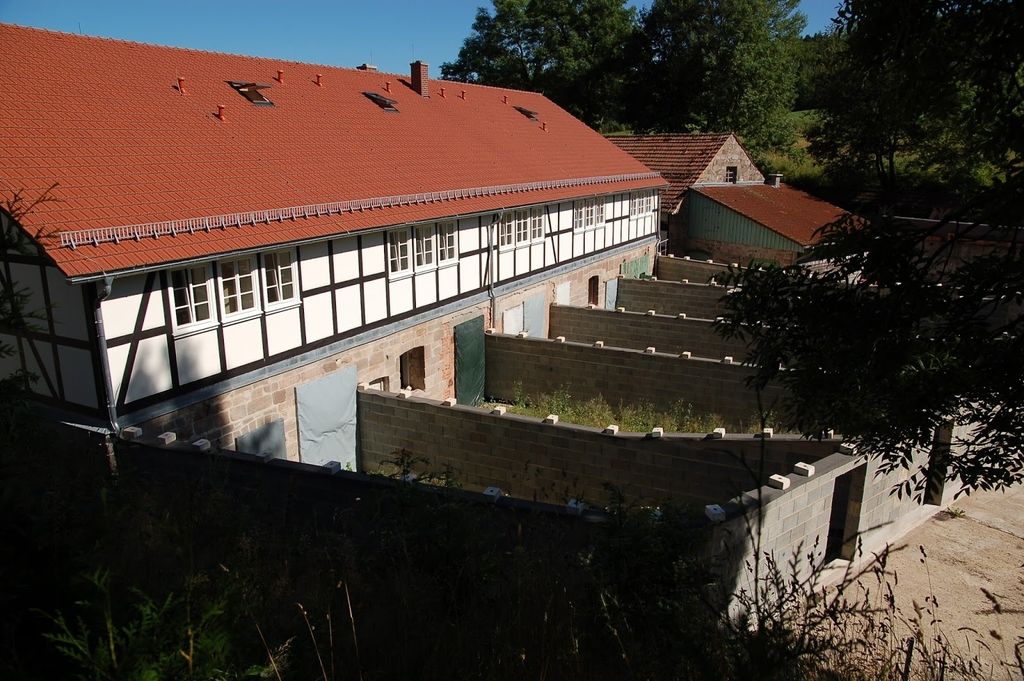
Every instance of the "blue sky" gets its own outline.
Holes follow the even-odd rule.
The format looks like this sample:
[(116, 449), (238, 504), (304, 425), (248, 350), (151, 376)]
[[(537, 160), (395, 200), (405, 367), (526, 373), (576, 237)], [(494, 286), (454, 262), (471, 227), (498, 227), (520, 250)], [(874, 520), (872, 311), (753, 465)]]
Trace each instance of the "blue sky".
[[(425, 60), (437, 74), (442, 63), (454, 59), (473, 22), (477, 6), (491, 3), (487, 0), (322, 0), (298, 2), (272, 2), (265, 0), (178, 0), (174, 2), (147, 0), (0, 0), (0, 21), (50, 29), (161, 44), (351, 67), (366, 62), (377, 64), (382, 70), (404, 73), (413, 59)], [(826, 28), (840, 0), (801, 0), (800, 8), (808, 16), (808, 33)], [(649, 4), (643, 0), (630, 0), (635, 7)]]

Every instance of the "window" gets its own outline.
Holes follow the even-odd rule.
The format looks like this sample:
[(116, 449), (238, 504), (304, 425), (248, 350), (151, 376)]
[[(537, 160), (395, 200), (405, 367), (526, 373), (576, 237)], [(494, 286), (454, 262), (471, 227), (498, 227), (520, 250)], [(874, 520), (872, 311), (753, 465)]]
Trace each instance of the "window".
[(290, 301), (296, 298), (295, 275), (295, 262), (291, 250), (286, 250), (264, 254), (263, 259), (265, 274), (265, 298), (267, 305), (273, 305)]
[(599, 278), (596, 274), (588, 279), (588, 304), (593, 305), (597, 305), (599, 301)]
[(171, 279), (175, 326), (180, 327), (211, 320), (210, 293), (210, 282), (208, 274), (208, 266), (201, 265), (193, 267), (170, 271)]
[(395, 105), (398, 102), (375, 92), (365, 91), (361, 93), (373, 102), (386, 112), (399, 112)]
[(268, 99), (261, 91), (272, 86), (267, 84), (259, 84), (251, 82), (245, 82), (227, 81), (230, 87), (255, 105), (264, 106), (273, 106), (273, 102)]
[(498, 228), (498, 242), (499, 248), (511, 247), (514, 243), (513, 218), (512, 213), (507, 213), (503, 216)]
[(543, 239), (544, 233), (543, 225), (544, 213), (543, 208), (539, 207), (535, 207), (530, 210), (530, 238), (535, 241)]
[(529, 226), (528, 221), (529, 212), (525, 210), (517, 210), (515, 213), (515, 242), (518, 244), (524, 244), (529, 241), (528, 230)]
[(737, 183), (738, 179), (738, 170), (737, 166), (727, 166), (725, 176), (725, 181), (729, 183)]
[(574, 229), (579, 230), (591, 228), (598, 226), (603, 225), (605, 221), (605, 201), (603, 197), (598, 197), (577, 201), (574, 207), (574, 220), (573, 218)]
[(445, 222), (437, 224), (438, 249), (439, 247), (438, 258), (439, 262), (455, 261), (457, 257), (456, 232), (456, 227), (454, 222)]
[(389, 272), (392, 274), (404, 273), (410, 269), (409, 246), (409, 231), (406, 227), (401, 229), (393, 230), (388, 234), (389, 250)]
[(390, 384), (390, 377), (384, 376), (370, 381), (368, 388), (385, 392), (389, 392)]
[(433, 225), (416, 226), (414, 247), (415, 255), (415, 265), (417, 270), (433, 267), (436, 263), (435, 246), (435, 234)]
[(630, 216), (635, 217), (653, 211), (654, 207), (654, 193), (649, 192), (639, 192), (631, 194), (630, 203)]
[(222, 261), (220, 265), (220, 280), (223, 311), (225, 316), (234, 315), (257, 309), (258, 305), (256, 294), (256, 274), (252, 256), (237, 259)]
[(536, 121), (538, 118), (537, 112), (528, 109), (524, 107), (518, 106), (512, 107), (524, 116), (531, 120)]

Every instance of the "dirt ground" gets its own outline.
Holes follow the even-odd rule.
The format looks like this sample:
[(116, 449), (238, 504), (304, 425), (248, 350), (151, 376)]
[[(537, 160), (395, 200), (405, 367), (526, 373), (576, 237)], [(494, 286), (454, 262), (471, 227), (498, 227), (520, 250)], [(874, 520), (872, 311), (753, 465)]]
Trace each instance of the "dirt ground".
[[(1015, 654), (1015, 646), (1024, 657), (1024, 485), (1005, 492), (982, 492), (955, 501), (948, 511), (941, 512), (897, 541), (888, 559), (887, 570), (896, 574), (894, 593), (897, 610), (903, 619), (912, 619), (919, 611), (925, 633), (941, 633), (962, 656), (977, 656), (982, 665), (981, 678), (1002, 679), (1024, 679)], [(875, 579), (864, 578), (862, 582), (875, 589)]]

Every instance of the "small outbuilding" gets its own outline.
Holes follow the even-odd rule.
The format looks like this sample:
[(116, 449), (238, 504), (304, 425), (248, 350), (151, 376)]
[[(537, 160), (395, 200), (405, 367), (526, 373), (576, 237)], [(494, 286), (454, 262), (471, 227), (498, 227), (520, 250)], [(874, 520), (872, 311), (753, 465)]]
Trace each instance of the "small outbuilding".
[(712, 259), (746, 264), (750, 262), (773, 262), (783, 265), (792, 264), (818, 237), (820, 228), (837, 221), (848, 214), (843, 209), (794, 188), (782, 184), (780, 176), (775, 175), (765, 184), (695, 186), (690, 189), (686, 204), (687, 214), (686, 251), (703, 253)]
[(766, 180), (750, 155), (733, 133), (673, 133), (645, 135), (619, 135), (607, 136), (610, 141), (661, 175), (668, 183), (660, 192), (661, 214), (661, 228), (669, 241), (669, 250), (681, 254), (684, 247), (685, 227), (687, 213), (685, 205), (689, 189), (693, 186), (708, 184), (727, 184), (762, 183)]

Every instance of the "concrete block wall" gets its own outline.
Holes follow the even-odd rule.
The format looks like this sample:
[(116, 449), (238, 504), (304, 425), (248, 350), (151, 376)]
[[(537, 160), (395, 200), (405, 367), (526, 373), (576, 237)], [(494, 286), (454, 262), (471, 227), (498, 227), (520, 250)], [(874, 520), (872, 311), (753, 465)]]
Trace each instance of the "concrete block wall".
[(489, 305), (481, 304), (452, 315), (424, 322), (309, 364), (289, 370), (137, 424), (147, 432), (175, 432), (180, 440), (206, 438), (216, 447), (233, 448), (235, 439), (278, 419), (283, 419), (288, 459), (299, 460), (298, 441), (298, 424), (295, 389), (348, 366), (356, 365), (358, 380), (367, 382), (386, 377), (394, 390), (400, 387), (400, 356), (408, 350), (420, 346), (424, 347), (425, 393), (441, 396), (452, 393), (454, 384), (454, 353), (453, 326), (480, 314), (489, 320)]
[(702, 435), (665, 434), (657, 438), (635, 433), (604, 434), (598, 429), (565, 423), (545, 424), (541, 419), (511, 415), (495, 415), (484, 409), (461, 405), (447, 406), (437, 401), (414, 396), (404, 398), (374, 390), (360, 390), (358, 396), (359, 414), (360, 470), (373, 471), (402, 448), (431, 460), (425, 470), (440, 471), (447, 464), (457, 469), (456, 478), (467, 489), (476, 491), (495, 485), (514, 497), (558, 503), (574, 498), (602, 506), (607, 500), (606, 481), (619, 487), (631, 499), (657, 503), (669, 499), (701, 505), (733, 497), (756, 480), (763, 451), (763, 476), (790, 470), (796, 461), (815, 461), (830, 454), (839, 441), (810, 441), (791, 436), (763, 441), (748, 434), (708, 440)]
[[(486, 367), (486, 394), (496, 399), (511, 400), (521, 393), (531, 394), (548, 393), (564, 388), (580, 399), (602, 396), (610, 405), (650, 403), (666, 408), (680, 400), (688, 402), (701, 411), (718, 414), (728, 423), (749, 425), (754, 422), (757, 412), (756, 394), (744, 384), (751, 370), (741, 365), (699, 358), (685, 358), (666, 353), (594, 346), (589, 344), (488, 334), (485, 339)], [(769, 409), (782, 395), (781, 388), (771, 385), (763, 394), (762, 404)]]
[(652, 309), (659, 313), (675, 316), (681, 313), (686, 315), (704, 319), (713, 319), (726, 313), (721, 299), (727, 292), (726, 287), (668, 281), (660, 281), (629, 279), (619, 280), (616, 306), (632, 311), (645, 312)]
[[(903, 469), (881, 473), (878, 459), (869, 459), (866, 464), (866, 474), (863, 492), (856, 501), (859, 532), (866, 552), (877, 551), (952, 502), (961, 486), (955, 481), (946, 481), (939, 504), (928, 504), (910, 494), (901, 496), (893, 492), (896, 486), (910, 477), (911, 471)], [(927, 465), (929, 457), (928, 451), (917, 451), (911, 464), (912, 470)]]
[(283, 419), (287, 458), (299, 460), (295, 388), (346, 366), (355, 365), (360, 383), (386, 378), (391, 389), (400, 389), (400, 355), (420, 345), (424, 347), (425, 395), (442, 398), (454, 393), (454, 325), (483, 314), (486, 328), (500, 323), (503, 310), (522, 304), (523, 300), (540, 292), (545, 294), (549, 303), (554, 301), (555, 290), (559, 284), (569, 282), (571, 302), (582, 305), (587, 303), (587, 281), (595, 275), (603, 282), (617, 277), (622, 262), (654, 253), (652, 241), (612, 257), (600, 258), (525, 286), (523, 282), (500, 285), (493, 305), (497, 313), (492, 319), (490, 302), (469, 304), (455, 312), (418, 323), (404, 322), (393, 333), (363, 341), (356, 338), (353, 347), (324, 358), (292, 368), (142, 421), (125, 417), (121, 425), (138, 425), (148, 432), (174, 431), (180, 439), (209, 439), (214, 446), (232, 448), (236, 438), (279, 419)]
[(497, 299), (495, 306), (496, 312), (493, 322), (487, 325), (502, 330), (504, 311), (522, 305), (525, 300), (543, 293), (546, 306), (556, 302), (557, 288), (561, 285), (568, 284), (569, 298), (567, 305), (584, 306), (588, 304), (588, 285), (591, 277), (597, 276), (599, 281), (597, 306), (604, 307), (606, 296), (607, 282), (618, 278), (622, 263), (642, 257), (652, 257), (656, 251), (655, 245), (651, 244), (630, 251), (622, 255), (598, 261), (586, 267), (571, 271), (559, 276), (528, 287), (521, 287), (511, 292), (501, 294)]
[[(755, 551), (755, 533), (760, 528), (760, 556), (773, 555), (787, 574), (794, 566), (799, 576), (806, 577), (824, 561), (837, 478), (851, 473), (851, 485), (843, 519), (845, 548), (842, 557), (858, 565), (868, 561), (907, 532), (953, 501), (960, 486), (954, 481), (947, 481), (938, 504), (926, 504), (920, 499), (895, 493), (897, 485), (908, 478), (912, 471), (928, 465), (929, 451), (915, 452), (910, 470), (900, 469), (882, 474), (878, 458), (837, 452), (814, 462), (815, 471), (811, 477), (788, 473), (789, 489), (783, 490), (768, 486), (753, 489), (722, 505), (728, 514), (728, 520), (715, 526), (710, 547), (726, 588), (751, 588), (753, 584), (752, 562)], [(962, 435), (967, 427), (958, 425), (958, 435)], [(760, 493), (760, 514), (756, 502)]]
[[(791, 576), (794, 570), (799, 578), (806, 578), (824, 559), (836, 478), (864, 464), (858, 457), (836, 452), (813, 463), (816, 472), (808, 478), (788, 471), (784, 476), (791, 482), (788, 490), (782, 490), (767, 486), (756, 488), (723, 505), (729, 520), (715, 525), (709, 547), (723, 587), (730, 595), (741, 589), (751, 592), (754, 586), (754, 562), (756, 556), (763, 577), (766, 565), (765, 556), (772, 556), (785, 577)], [(760, 513), (757, 507), (758, 493), (761, 501)]]
[(728, 355), (738, 362), (746, 355), (746, 344), (736, 339), (724, 339), (715, 332), (711, 321), (630, 311), (622, 312), (557, 305), (552, 305), (549, 314), (549, 338), (563, 336), (568, 340), (585, 343), (601, 340), (609, 346), (642, 350), (652, 346), (658, 351), (677, 355), (689, 351), (694, 356), (720, 360)]
[(729, 272), (729, 262), (710, 262), (692, 259), (686, 256), (678, 257), (671, 255), (667, 256), (659, 256), (656, 262), (655, 273), (659, 280), (681, 281), (685, 279), (692, 283), (707, 283), (714, 278), (720, 282), (723, 276)]

